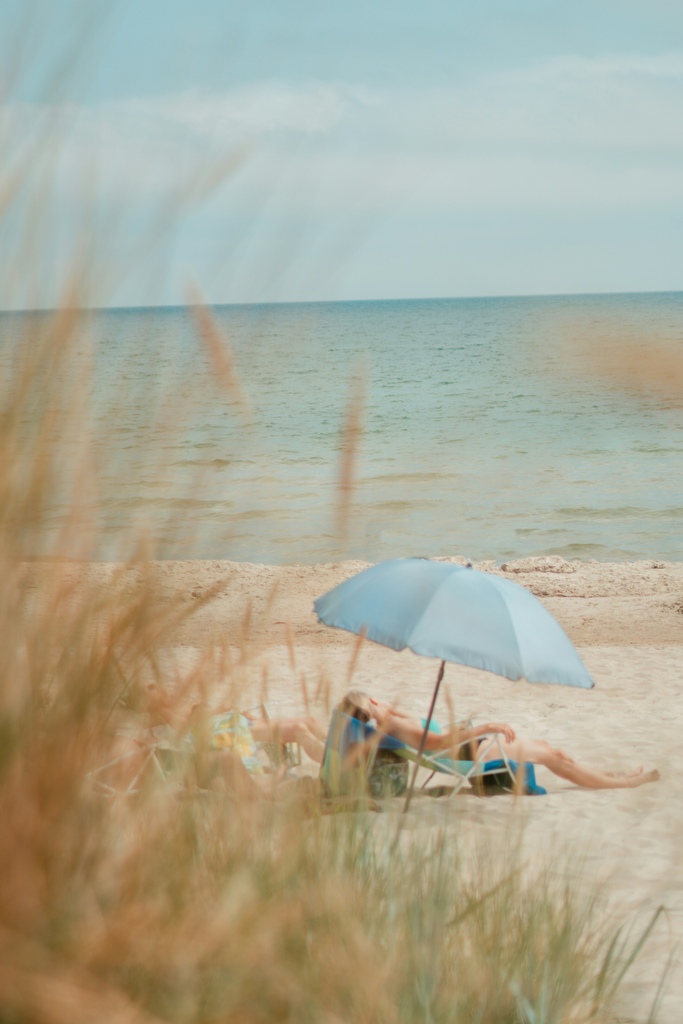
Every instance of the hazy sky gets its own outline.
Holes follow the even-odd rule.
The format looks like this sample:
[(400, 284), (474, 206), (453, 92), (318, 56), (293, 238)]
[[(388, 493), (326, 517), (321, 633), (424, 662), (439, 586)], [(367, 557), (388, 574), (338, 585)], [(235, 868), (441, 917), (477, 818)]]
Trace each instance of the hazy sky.
[[(39, 15), (23, 22), (31, 0), (7, 0), (0, 15), (5, 68), (19, 52), (19, 74), (9, 91), (2, 124), (8, 150), (17, 154), (47, 122), (61, 142), (47, 177), (55, 205), (43, 256), (47, 283), (53, 262), (87, 232), (129, 271), (112, 290), (111, 303), (183, 302), (192, 278), (214, 302), (666, 290), (680, 290), (683, 267), (683, 5), (662, 0), (572, 0), (343, 0), (247, 0), (146, 0), (35, 5)], [(19, 229), (19, 207), (5, 231), (4, 245)], [(91, 19), (83, 29), (79, 6)]]

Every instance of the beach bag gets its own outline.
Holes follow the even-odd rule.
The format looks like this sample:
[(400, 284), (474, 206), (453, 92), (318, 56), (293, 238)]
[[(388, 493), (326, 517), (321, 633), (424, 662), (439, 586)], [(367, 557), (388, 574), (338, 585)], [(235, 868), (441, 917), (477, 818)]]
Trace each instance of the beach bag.
[(368, 776), (368, 789), (372, 797), (379, 799), (400, 796), (406, 793), (409, 779), (409, 764), (406, 759), (394, 751), (381, 749), (377, 751), (373, 766)]
[[(547, 791), (536, 782), (534, 765), (530, 763), (519, 765), (513, 761), (508, 762), (513, 771), (509, 771), (503, 761), (493, 762), (502, 769), (492, 774), (477, 776), (475, 789), (484, 795), (494, 795), (500, 793), (515, 793), (520, 792), (525, 795), (533, 796), (546, 795)], [(521, 771), (521, 790), (519, 789), (515, 773)]]
[(477, 777), (477, 784), (490, 795), (498, 793), (512, 793), (516, 791), (517, 781), (514, 775), (506, 769), (493, 773)]

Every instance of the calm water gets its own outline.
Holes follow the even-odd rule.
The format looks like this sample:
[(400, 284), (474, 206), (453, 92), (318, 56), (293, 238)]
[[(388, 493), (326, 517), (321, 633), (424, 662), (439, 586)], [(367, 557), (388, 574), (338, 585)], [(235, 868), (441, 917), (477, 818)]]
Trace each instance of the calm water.
[[(231, 339), (236, 365), (252, 411), (247, 419), (219, 388), (187, 309), (115, 310), (94, 314), (89, 328), (95, 347), (96, 462), (103, 505), (100, 557), (112, 557), (120, 531), (134, 522), (145, 523), (166, 557), (226, 558), (271, 563), (327, 561), (341, 554), (334, 526), (341, 434), (354, 380), (362, 378), (365, 397), (351, 532), (344, 554), (375, 560), (399, 554), (456, 554), (498, 559), (555, 552), (569, 558), (683, 558), (683, 403), (658, 393), (646, 394), (595, 373), (584, 353), (617, 353), (623, 342), (636, 343), (646, 366), (655, 343), (681, 352), (683, 345), (683, 293), (653, 295), (406, 301), (218, 307), (215, 315)], [(25, 330), (26, 318), (5, 314), (0, 321), (5, 343)]]

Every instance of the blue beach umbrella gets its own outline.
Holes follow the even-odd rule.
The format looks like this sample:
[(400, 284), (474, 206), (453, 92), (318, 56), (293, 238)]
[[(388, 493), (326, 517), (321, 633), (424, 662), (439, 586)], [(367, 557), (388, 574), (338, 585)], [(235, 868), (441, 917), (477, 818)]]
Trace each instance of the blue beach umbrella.
[[(508, 678), (589, 688), (595, 685), (574, 647), (555, 619), (528, 590), (502, 577), (461, 566), (419, 558), (399, 558), (378, 564), (348, 579), (314, 602), (315, 612), (323, 623), (355, 633), (399, 651), (407, 647), (417, 654), (442, 659), (418, 756), (422, 755), (446, 661), (482, 669)], [(415, 779), (415, 771), (406, 803), (407, 809)]]

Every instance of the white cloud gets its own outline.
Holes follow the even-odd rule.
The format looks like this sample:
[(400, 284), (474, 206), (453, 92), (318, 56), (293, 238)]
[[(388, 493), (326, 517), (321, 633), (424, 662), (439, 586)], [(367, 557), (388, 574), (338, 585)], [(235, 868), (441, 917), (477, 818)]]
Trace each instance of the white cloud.
[[(320, 212), (327, 209), (384, 212), (512, 206), (549, 207), (680, 204), (683, 194), (680, 169), (683, 147), (683, 52), (660, 55), (613, 55), (592, 59), (568, 55), (472, 78), (448, 89), (379, 93), (331, 82), (256, 82), (219, 95), (197, 91), (59, 111), (62, 144), (57, 179), (61, 191), (81, 193), (83, 180), (97, 176), (99, 193), (106, 201), (146, 204), (236, 152), (250, 152), (245, 169), (221, 193), (218, 209), (248, 212), (266, 204), (282, 213)], [(25, 106), (6, 109), (5, 130), (10, 151), (45, 116), (46, 110)]]
[(488, 74), (471, 80), (454, 89), (412, 93), (385, 101), (387, 120), (384, 130), (408, 146), (418, 145), (436, 152), (473, 149), (532, 151), (538, 149), (568, 152), (589, 149), (602, 153), (621, 149), (677, 151), (683, 150), (683, 53), (659, 58), (630, 57), (597, 59), (562, 57), (548, 59), (529, 67)]
[(156, 113), (168, 121), (180, 124), (212, 140), (221, 139), (225, 141), (243, 133), (251, 137), (287, 132), (300, 133), (306, 135), (330, 132), (357, 106), (373, 104), (371, 93), (355, 88), (334, 86), (323, 82), (310, 82), (297, 87), (285, 83), (265, 82), (242, 87), (228, 94), (219, 95), (192, 91), (151, 101), (121, 105), (149, 114)]

